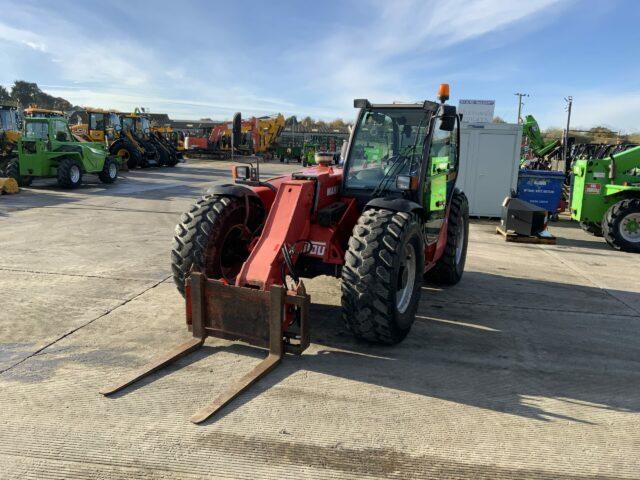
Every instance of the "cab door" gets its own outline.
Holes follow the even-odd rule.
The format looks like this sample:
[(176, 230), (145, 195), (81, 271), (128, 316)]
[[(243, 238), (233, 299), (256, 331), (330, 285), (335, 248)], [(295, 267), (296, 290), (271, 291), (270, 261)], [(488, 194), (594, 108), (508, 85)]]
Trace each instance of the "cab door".
[(455, 143), (457, 136), (457, 126), (453, 131), (441, 129), (441, 120), (437, 117), (434, 121), (433, 131), (429, 148), (428, 161), (426, 171), (427, 178), (424, 183), (425, 189), (423, 196), (423, 205), (428, 213), (425, 228), (425, 232), (428, 243), (436, 242), (439, 236), (440, 230), (444, 222), (449, 194), (450, 178), (455, 169), (456, 155)]

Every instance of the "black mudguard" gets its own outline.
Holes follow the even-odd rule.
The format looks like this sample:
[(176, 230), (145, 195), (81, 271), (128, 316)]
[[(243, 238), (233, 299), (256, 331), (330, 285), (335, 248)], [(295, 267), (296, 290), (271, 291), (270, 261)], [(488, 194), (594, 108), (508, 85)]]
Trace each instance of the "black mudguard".
[(373, 199), (366, 203), (364, 210), (372, 208), (380, 208), (397, 212), (404, 212), (408, 213), (417, 212), (422, 213), (424, 212), (424, 208), (416, 202), (403, 198), (378, 197)]
[(225, 195), (239, 198), (250, 197), (255, 197), (260, 200), (260, 197), (249, 187), (244, 185), (228, 183), (214, 185), (206, 190), (204, 194)]

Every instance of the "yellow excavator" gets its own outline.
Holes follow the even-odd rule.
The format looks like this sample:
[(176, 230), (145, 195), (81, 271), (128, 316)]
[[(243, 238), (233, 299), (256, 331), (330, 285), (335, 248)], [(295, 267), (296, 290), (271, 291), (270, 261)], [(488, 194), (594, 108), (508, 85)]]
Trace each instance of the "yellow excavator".
[(275, 116), (257, 118), (256, 127), (259, 133), (258, 138), (257, 145), (254, 145), (254, 153), (266, 156), (271, 156), (275, 148), (277, 140), (285, 126), (285, 118), (281, 113)]

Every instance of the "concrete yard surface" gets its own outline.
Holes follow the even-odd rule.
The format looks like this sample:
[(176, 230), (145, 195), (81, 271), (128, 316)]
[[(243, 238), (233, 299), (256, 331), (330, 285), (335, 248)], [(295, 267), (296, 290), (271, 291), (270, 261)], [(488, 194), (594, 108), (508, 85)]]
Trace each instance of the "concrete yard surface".
[[(42, 181), (14, 196), (0, 196), (0, 479), (190, 479), (213, 478), (267, 479), (458, 478), (627, 479), (640, 477), (640, 256), (614, 251), (567, 220), (550, 224), (559, 243), (546, 246), (507, 243), (495, 231), (496, 221), (472, 221), (466, 272), (460, 284), (446, 289), (424, 284), (415, 325), (404, 342), (390, 348), (357, 343), (344, 329), (340, 316), (339, 280), (324, 276), (306, 282), (311, 298), (312, 346), (300, 357), (288, 356), (275, 370), (202, 425), (190, 424), (189, 417), (261, 360), (266, 353), (239, 343), (208, 339), (204, 348), (108, 399), (97, 391), (190, 337), (184, 322), (184, 302), (172, 283), (169, 258), (174, 226), (182, 213), (210, 185), (228, 176), (230, 162), (191, 161), (173, 168), (128, 172), (113, 186), (91, 183), (76, 191), (60, 191), (49, 181)], [(263, 175), (294, 171), (299, 166), (270, 163), (262, 166)]]

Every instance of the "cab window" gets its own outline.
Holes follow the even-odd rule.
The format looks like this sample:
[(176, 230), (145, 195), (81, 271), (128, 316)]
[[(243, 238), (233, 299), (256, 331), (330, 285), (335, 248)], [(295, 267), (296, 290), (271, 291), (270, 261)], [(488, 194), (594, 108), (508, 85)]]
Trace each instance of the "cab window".
[(52, 126), (54, 139), (58, 141), (70, 141), (68, 128), (65, 122), (58, 120), (54, 120)]
[(455, 157), (456, 151), (457, 132), (455, 128), (453, 131), (440, 130), (441, 123), (441, 119), (436, 119), (433, 132), (429, 157), (432, 173), (434, 169), (440, 170), (445, 169), (449, 170), (454, 167), (457, 160)]
[(30, 138), (34, 138), (44, 140), (48, 140), (48, 126), (47, 122), (41, 121), (39, 122), (30, 122), (26, 123), (25, 128), (25, 136)]
[(129, 117), (126, 117), (122, 119), (122, 125), (125, 130), (133, 131), (134, 129), (134, 119)]
[(100, 113), (94, 113), (90, 115), (90, 129), (93, 130), (104, 130), (105, 126), (104, 114)]

